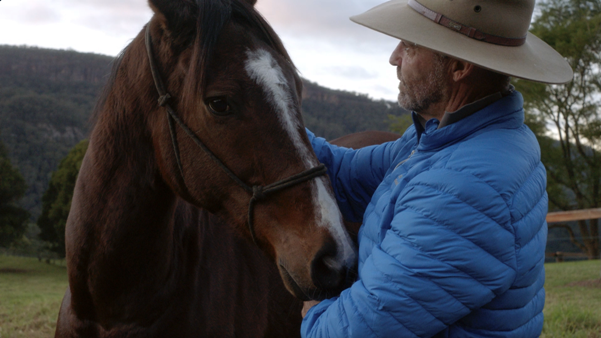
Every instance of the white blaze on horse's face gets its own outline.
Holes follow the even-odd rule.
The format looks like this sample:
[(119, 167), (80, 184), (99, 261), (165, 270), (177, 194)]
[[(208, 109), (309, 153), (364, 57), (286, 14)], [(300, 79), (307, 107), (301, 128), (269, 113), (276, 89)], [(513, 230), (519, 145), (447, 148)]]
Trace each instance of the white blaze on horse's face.
[[(245, 68), (250, 78), (262, 86), (265, 93), (278, 113), (278, 117), (282, 125), (289, 135), (307, 170), (317, 165), (312, 152), (302, 141), (300, 133), (301, 128), (300, 121), (294, 117), (294, 112), (291, 106), (293, 101), (291, 97), (291, 89), (280, 67), (277, 62), (268, 51), (261, 49), (254, 51), (247, 51), (247, 60), (245, 64)], [(326, 188), (326, 179), (319, 177), (311, 181), (315, 205), (319, 219), (315, 220), (318, 225), (327, 227), (337, 243), (338, 249), (336, 262), (328, 262), (332, 268), (339, 268), (338, 263), (349, 267), (353, 266), (355, 259), (355, 250), (350, 237), (344, 228), (341, 215), (333, 197)]]

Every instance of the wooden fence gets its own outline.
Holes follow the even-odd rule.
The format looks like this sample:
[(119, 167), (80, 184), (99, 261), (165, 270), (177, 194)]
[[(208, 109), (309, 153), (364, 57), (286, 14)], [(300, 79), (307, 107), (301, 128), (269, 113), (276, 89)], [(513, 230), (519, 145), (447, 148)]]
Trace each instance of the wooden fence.
[(554, 212), (548, 213), (546, 219), (548, 223), (552, 223), (583, 220), (594, 219), (601, 218), (601, 208), (594, 209), (588, 209), (569, 211)]
[[(587, 209), (570, 211), (552, 212), (547, 214), (546, 219), (547, 223), (553, 223), (574, 221), (594, 219), (598, 219), (601, 218), (601, 208), (597, 208), (595, 209)], [(555, 258), (557, 262), (563, 262), (565, 258), (588, 258), (588, 254), (584, 253), (561, 252), (545, 252), (546, 257), (551, 258)]]

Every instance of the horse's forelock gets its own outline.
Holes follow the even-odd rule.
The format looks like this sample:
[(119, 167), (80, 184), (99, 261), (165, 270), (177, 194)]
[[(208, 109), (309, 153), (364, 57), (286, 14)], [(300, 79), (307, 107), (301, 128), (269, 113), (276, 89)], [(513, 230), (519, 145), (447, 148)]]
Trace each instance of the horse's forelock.
[(197, 0), (199, 11), (197, 22), (197, 31), (192, 60), (195, 60), (191, 67), (191, 74), (197, 74), (200, 78), (190, 79), (199, 86), (193, 89), (203, 91), (206, 85), (206, 68), (209, 63), (221, 32), (231, 17), (231, 6), (227, 1), (203, 0)]
[(185, 87), (188, 89), (186, 95), (196, 93), (203, 92), (207, 84), (206, 68), (210, 63), (215, 47), (222, 31), (226, 24), (230, 21), (243, 26), (257, 38), (279, 54), (293, 66), (292, 61), (283, 44), (275, 32), (266, 21), (254, 8), (252, 4), (247, 1), (243, 0), (217, 1), (213, 0), (197, 0), (199, 11), (197, 25), (197, 33), (195, 41), (190, 74), (196, 74), (196, 78), (189, 77), (189, 82)]

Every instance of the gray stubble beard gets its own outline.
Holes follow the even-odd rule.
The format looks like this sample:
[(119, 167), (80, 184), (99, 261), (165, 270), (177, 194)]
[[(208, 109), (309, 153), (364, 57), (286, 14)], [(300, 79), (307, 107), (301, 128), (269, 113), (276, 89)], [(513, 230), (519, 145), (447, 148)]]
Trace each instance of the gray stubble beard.
[(439, 103), (446, 96), (446, 88), (445, 84), (446, 80), (445, 72), (446, 64), (444, 55), (439, 54), (433, 67), (423, 82), (407, 88), (401, 77), (401, 81), (405, 87), (405, 90), (401, 90), (398, 96), (398, 102), (401, 107), (410, 111), (421, 112), (425, 111), (433, 104)]

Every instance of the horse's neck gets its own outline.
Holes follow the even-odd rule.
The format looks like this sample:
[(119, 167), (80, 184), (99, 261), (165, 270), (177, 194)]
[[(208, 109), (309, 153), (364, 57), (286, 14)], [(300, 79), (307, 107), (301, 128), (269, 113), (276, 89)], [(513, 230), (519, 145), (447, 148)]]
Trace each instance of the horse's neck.
[(70, 282), (74, 301), (84, 307), (93, 306), (93, 312), (88, 313), (90, 317), (104, 317), (114, 318), (135, 316), (128, 308), (129, 303), (136, 302), (136, 311), (141, 307), (140, 302), (158, 300), (149, 296), (168, 291), (167, 284), (176, 289), (171, 263), (178, 258), (178, 246), (174, 242), (173, 215), (176, 198), (162, 178), (157, 166), (150, 136), (144, 125), (143, 112), (121, 112), (121, 117), (110, 117), (119, 112), (107, 112), (101, 116), (91, 136), (88, 151), (83, 161), (75, 191), (67, 227), (66, 237)]
[[(132, 253), (145, 247), (151, 247), (156, 251), (168, 248), (167, 241), (170, 236), (170, 215), (173, 211), (175, 197), (161, 177), (153, 161), (145, 157), (149, 151), (140, 147), (111, 149), (106, 147), (106, 143), (99, 144), (93, 138), (90, 143), (89, 150), (81, 169), (82, 174), (76, 188), (76, 194), (73, 202), (78, 213), (78, 225), (83, 226), (89, 231), (94, 233), (94, 237), (88, 239), (95, 242), (96, 250), (106, 251), (102, 254), (111, 254), (120, 255), (121, 250)], [(146, 258), (154, 253), (149, 252)]]

